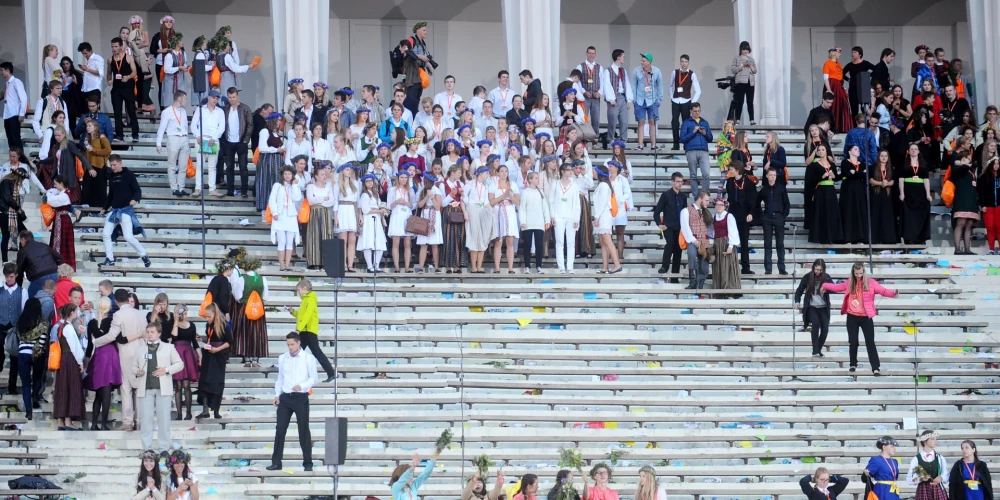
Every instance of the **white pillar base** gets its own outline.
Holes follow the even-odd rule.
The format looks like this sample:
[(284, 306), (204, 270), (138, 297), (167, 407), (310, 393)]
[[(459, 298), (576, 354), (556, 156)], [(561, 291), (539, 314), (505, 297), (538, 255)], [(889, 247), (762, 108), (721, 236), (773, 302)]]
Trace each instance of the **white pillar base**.
[(733, 50), (735, 56), (738, 44), (744, 40), (750, 43), (758, 71), (756, 77), (755, 100), (756, 121), (761, 125), (791, 125), (791, 87), (792, 0), (733, 0), (734, 12), (736, 23), (736, 43)]

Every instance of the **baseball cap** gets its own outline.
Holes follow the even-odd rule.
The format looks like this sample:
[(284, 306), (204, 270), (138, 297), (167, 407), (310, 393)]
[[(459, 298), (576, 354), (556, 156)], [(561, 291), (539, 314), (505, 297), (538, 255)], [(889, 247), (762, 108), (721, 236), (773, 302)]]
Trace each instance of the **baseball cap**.
[(648, 52), (646, 53), (639, 54), (642, 55), (640, 56), (646, 59), (651, 63), (653, 62), (653, 57), (651, 53)]
[(220, 98), (221, 96), (220, 92), (216, 90), (210, 90), (207, 95), (210, 97), (213, 97)]

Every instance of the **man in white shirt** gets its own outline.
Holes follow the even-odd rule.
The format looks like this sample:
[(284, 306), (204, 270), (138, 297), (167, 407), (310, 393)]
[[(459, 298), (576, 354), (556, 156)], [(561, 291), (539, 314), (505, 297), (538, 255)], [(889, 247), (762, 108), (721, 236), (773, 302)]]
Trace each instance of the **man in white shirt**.
[(593, 126), (595, 132), (599, 132), (600, 107), (603, 94), (603, 86), (602, 68), (596, 61), (597, 52), (595, 47), (591, 46), (586, 49), (586, 60), (575, 68), (581, 72), (581, 84), (583, 89), (583, 93), (577, 95), (584, 97), (585, 103), (585, 110)]
[(198, 140), (196, 147), (198, 159), (196, 163), (195, 189), (191, 196), (198, 197), (201, 193), (203, 164), (202, 166), (202, 157), (206, 163), (208, 170), (208, 186), (211, 196), (223, 196), (220, 192), (216, 190), (216, 170), (220, 147), (220, 140), (225, 130), (225, 116), (222, 109), (217, 106), (221, 94), (216, 90), (208, 91), (207, 104), (194, 112), (190, 128), (191, 132)]
[(491, 90), (486, 98), (493, 103), (500, 115), (505, 115), (509, 110), (513, 109), (512, 101), (515, 94), (509, 87), (509, 72), (506, 70), (502, 70), (497, 74), (498, 82), (498, 87)]
[(317, 382), (317, 371), (316, 360), (311, 353), (302, 350), (300, 335), (296, 332), (291, 332), (285, 336), (288, 352), (280, 356), (278, 362), (278, 375), (276, 379), (274, 405), (277, 409), (277, 423), (272, 456), (272, 464), (265, 469), (270, 470), (281, 470), (286, 432), (294, 412), (298, 429), (300, 447), (303, 454), (303, 466), (305, 471), (312, 471), (312, 445), (309, 424), (309, 392)]
[(81, 90), (84, 95), (84, 99), (94, 96), (100, 99), (101, 95), (101, 86), (104, 76), (105, 61), (100, 55), (94, 54), (91, 44), (87, 42), (83, 42), (78, 45), (78, 51), (85, 57), (85, 62), (78, 65), (81, 72), (83, 72), (83, 80), (81, 86)]
[(61, 81), (51, 81), (49, 85), (50, 94), (46, 97), (40, 99), (36, 102), (35, 111), (32, 121), (32, 127), (40, 142), (43, 137), (45, 129), (49, 127), (52, 123), (52, 114), (56, 111), (62, 111), (68, 114), (68, 109), (61, 97), (63, 87)]
[(476, 115), (480, 115), (482, 111), (482, 105), (487, 99), (487, 93), (486, 88), (480, 85), (473, 88), (473, 96), (468, 103), (467, 107), (472, 110)]
[(704, 215), (708, 209), (710, 194), (709, 190), (702, 190), (695, 197), (693, 204), (683, 209), (680, 214), (681, 231), (688, 245), (687, 250), (688, 258), (689, 284), (686, 289), (693, 290), (702, 289), (709, 273), (709, 264), (707, 258), (699, 253), (699, 249), (706, 248), (714, 237), (714, 225), (710, 223), (705, 223), (706, 217), (711, 219), (711, 215)]
[(161, 112), (160, 124), (157, 134), (156, 148), (158, 153), (162, 153), (162, 142), (165, 134), (167, 137), (168, 178), (174, 196), (188, 196), (185, 190), (186, 174), (186, 169), (189, 157), (188, 120), (186, 109), (186, 95), (184, 91), (178, 90), (174, 95), (173, 104)]
[(615, 49), (612, 54), (613, 64), (602, 72), (602, 90), (601, 94), (608, 103), (608, 138), (627, 140), (628, 110), (634, 98), (632, 89), (629, 83), (627, 72), (624, 68), (625, 60), (624, 49)]
[(455, 104), (464, 99), (454, 91), (456, 81), (454, 76), (449, 75), (444, 78), (445, 91), (438, 93), (434, 98), (434, 104), (441, 105), (444, 111), (444, 118), (449, 119), (453, 119), (456, 117), (455, 112)]
[(2, 62), (0, 66), (0, 75), (7, 81), (1, 98), (5, 101), (3, 117), (6, 137), (10, 148), (23, 148), (20, 131), (26, 113), (28, 100), (23, 83), (18, 77), (13, 76), (13, 65), (9, 62)]
[[(484, 135), (487, 127), (492, 126), (495, 130), (498, 124), (498, 120), (496, 116), (494, 116), (493, 109), (493, 103), (490, 99), (483, 102), (482, 109), (482, 116), (476, 117), (475, 122), (476, 126)], [(501, 131), (497, 131), (498, 135)]]
[(680, 123), (690, 118), (691, 103), (699, 101), (701, 90), (699, 82), (695, 72), (689, 70), (689, 58), (688, 54), (681, 54), (680, 59), (680, 68), (672, 72), (668, 89), (671, 100), (671, 111), (672, 117), (671, 122), (673, 141), (672, 150), (679, 151), (679, 133)]

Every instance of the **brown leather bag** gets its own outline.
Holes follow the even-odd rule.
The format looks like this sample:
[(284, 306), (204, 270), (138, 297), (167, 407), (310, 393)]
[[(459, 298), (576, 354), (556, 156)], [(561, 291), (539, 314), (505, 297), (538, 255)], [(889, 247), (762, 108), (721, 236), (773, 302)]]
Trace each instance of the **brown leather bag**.
[(449, 211), (448, 222), (452, 224), (465, 224), (465, 215), (463, 211), (459, 208), (455, 208)]
[(405, 232), (424, 236), (428, 236), (430, 233), (430, 224), (428, 220), (412, 214), (407, 220), (405, 227)]

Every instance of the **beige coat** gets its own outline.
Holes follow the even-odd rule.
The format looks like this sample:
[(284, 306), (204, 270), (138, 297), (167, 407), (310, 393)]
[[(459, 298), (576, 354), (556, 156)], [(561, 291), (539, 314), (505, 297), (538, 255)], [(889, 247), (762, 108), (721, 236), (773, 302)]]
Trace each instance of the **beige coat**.
[[(173, 390), (172, 375), (184, 370), (184, 364), (173, 345), (160, 341), (157, 350), (157, 366), (150, 365), (144, 351), (134, 359), (130, 374), (136, 378), (135, 388), (137, 397), (144, 397), (146, 392), (145, 381), (147, 374), (161, 367), (166, 368), (166, 373), (159, 377), (161, 396), (173, 396)], [(133, 343), (143, 346), (144, 350), (147, 344), (141, 340)], [(143, 375), (137, 375), (141, 371)]]
[[(140, 333), (144, 333), (147, 322), (143, 313), (126, 304), (122, 306), (113, 316), (109, 334), (102, 337), (106, 337), (110, 340), (115, 339), (120, 334), (126, 337)], [(140, 338), (127, 344), (119, 345), (120, 366), (122, 371), (122, 376), (131, 380), (135, 380), (133, 366), (134, 361), (139, 355), (139, 351), (144, 348), (145, 343)]]

